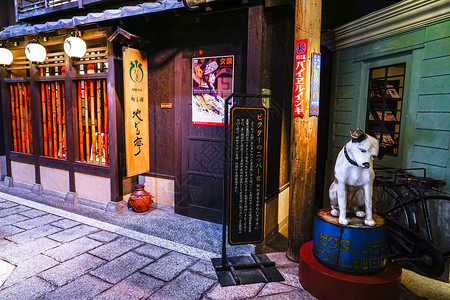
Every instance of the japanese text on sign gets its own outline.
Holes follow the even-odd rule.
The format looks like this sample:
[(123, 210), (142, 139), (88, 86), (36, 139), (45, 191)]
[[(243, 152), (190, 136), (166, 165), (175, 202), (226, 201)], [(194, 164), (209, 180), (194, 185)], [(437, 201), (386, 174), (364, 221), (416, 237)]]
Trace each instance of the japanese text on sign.
[[(366, 270), (377, 269), (386, 264), (386, 252), (387, 246), (384, 240), (364, 241), (357, 247), (351, 245), (351, 241), (346, 239), (339, 239), (339, 237), (333, 236), (320, 232), (320, 237), (319, 242), (315, 246), (314, 253), (316, 257), (319, 260), (334, 266), (338, 266), (349, 270)], [(343, 257), (345, 252), (349, 252), (355, 254), (352, 261), (345, 263)]]
[(214, 57), (198, 57), (192, 59), (192, 125), (206, 125), (223, 126), (225, 105), (225, 99), (233, 92), (234, 76), (234, 56), (218, 56)]
[(237, 107), (232, 110), (232, 153), (231, 176), (231, 193), (229, 239), (231, 244), (237, 244), (258, 242), (262, 240), (263, 236), (263, 208), (265, 177), (265, 154), (266, 132), (266, 112), (264, 108), (249, 108)]
[(320, 89), (320, 73), (321, 59), (321, 55), (318, 53), (313, 53), (312, 60), (312, 64), (311, 93), (310, 112), (310, 116), (317, 116), (319, 115), (319, 111)]
[(306, 76), (307, 54), (307, 48), (308, 42), (307, 38), (302, 40), (297, 40), (295, 47), (295, 54), (294, 77), (294, 91), (293, 112), (293, 116), (296, 117), (298, 116), (303, 117), (305, 116), (304, 111), (304, 106), (306, 90)]
[(141, 174), (149, 171), (149, 136), (148, 97), (148, 79), (146, 54), (136, 49), (128, 48), (125, 47), (123, 51), (123, 67), (124, 89), (125, 144), (126, 148), (126, 156), (127, 176), (131, 176)]

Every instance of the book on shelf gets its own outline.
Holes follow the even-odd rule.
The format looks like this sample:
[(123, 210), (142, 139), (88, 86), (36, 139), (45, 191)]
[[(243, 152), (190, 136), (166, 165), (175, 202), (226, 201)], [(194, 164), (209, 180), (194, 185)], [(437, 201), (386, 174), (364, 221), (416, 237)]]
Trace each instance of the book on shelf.
[(388, 88), (387, 91), (388, 95), (392, 98), (400, 99), (401, 98), (397, 92), (394, 88)]
[[(383, 133), (383, 137), (382, 142), (388, 144), (395, 144), (395, 143), (390, 134), (388, 133)], [(378, 140), (381, 140), (381, 134), (378, 132), (375, 133), (375, 134)]]
[[(391, 111), (384, 111), (384, 121), (397, 121), (395, 117)], [(381, 111), (376, 111), (378, 116), (380, 120), (383, 120), (383, 112)]]

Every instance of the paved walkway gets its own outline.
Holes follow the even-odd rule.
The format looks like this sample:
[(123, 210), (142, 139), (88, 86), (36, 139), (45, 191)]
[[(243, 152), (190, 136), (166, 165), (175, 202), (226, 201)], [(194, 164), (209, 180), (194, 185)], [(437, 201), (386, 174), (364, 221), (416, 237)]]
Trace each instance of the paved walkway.
[[(190, 299), (316, 299), (303, 289), (298, 282), (298, 265), (287, 260), (284, 253), (267, 254), (276, 264), (286, 280), (281, 283), (256, 284), (221, 288), (209, 259), (218, 255), (204, 250), (80, 215), (0, 192), (0, 299), (162, 299), (167, 300)], [(14, 269), (9, 273), (9, 267)]]

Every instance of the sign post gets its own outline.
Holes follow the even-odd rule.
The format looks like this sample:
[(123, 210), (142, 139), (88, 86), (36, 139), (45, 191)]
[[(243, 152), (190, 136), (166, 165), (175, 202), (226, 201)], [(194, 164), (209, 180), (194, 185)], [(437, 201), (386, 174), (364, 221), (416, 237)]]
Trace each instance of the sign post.
[(233, 107), (231, 114), (231, 153), (230, 196), (230, 207), (229, 244), (236, 244), (261, 243), (264, 238), (264, 214), (266, 151), (267, 121), (267, 116), (266, 109), (261, 107)]
[(123, 47), (123, 68), (124, 90), (125, 135), (127, 177), (144, 173), (150, 171), (149, 154), (149, 127), (148, 104), (148, 84), (147, 61), (147, 57), (146, 53), (133, 48)]
[[(284, 281), (283, 277), (276, 268), (274, 263), (264, 254), (259, 255), (228, 257), (226, 253), (227, 231), (227, 221), (230, 221), (228, 225), (229, 233), (229, 244), (257, 243), (262, 241), (264, 237), (263, 223), (264, 219), (265, 164), (266, 152), (267, 130), (267, 110), (259, 105), (255, 107), (240, 105), (239, 98), (255, 98), (259, 99), (271, 97), (266, 94), (245, 94), (233, 93), (225, 99), (224, 116), (225, 143), (224, 194), (222, 224), (222, 257), (211, 259), (221, 286), (225, 286), (267, 282)], [(232, 136), (230, 145), (228, 127), (228, 115), (229, 101), (234, 98), (231, 122)], [(230, 152), (232, 153), (231, 162), (231, 168), (232, 172), (230, 177)], [(230, 202), (230, 210), (227, 209)]]

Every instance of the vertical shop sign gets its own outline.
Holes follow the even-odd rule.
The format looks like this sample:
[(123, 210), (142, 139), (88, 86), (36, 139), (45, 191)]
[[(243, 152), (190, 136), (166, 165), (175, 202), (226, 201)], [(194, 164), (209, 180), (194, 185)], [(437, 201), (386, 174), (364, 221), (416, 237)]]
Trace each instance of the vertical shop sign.
[(265, 175), (267, 120), (267, 114), (265, 108), (256, 108), (234, 107), (231, 112), (231, 165), (230, 188), (230, 204), (229, 243), (234, 244), (257, 243), (262, 241), (264, 237), (264, 209), (265, 187)]
[(150, 171), (149, 154), (149, 127), (148, 104), (148, 84), (147, 61), (147, 57), (146, 53), (133, 48), (123, 47), (123, 67), (124, 89), (125, 136), (127, 177), (144, 173)]
[(197, 125), (207, 125), (224, 126), (224, 100), (233, 92), (234, 72), (234, 56), (218, 56), (216, 57), (211, 57), (193, 58), (192, 63), (192, 124)]
[(304, 109), (306, 86), (306, 77), (307, 55), (307, 48), (308, 42), (307, 38), (302, 40), (296, 40), (295, 49), (295, 54), (294, 77), (294, 90), (293, 113), (293, 117), (305, 117)]
[(312, 64), (311, 87), (311, 93), (310, 112), (310, 116), (317, 116), (319, 115), (319, 111), (320, 89), (320, 75), (321, 59), (321, 55), (318, 53), (313, 53), (312, 60)]

